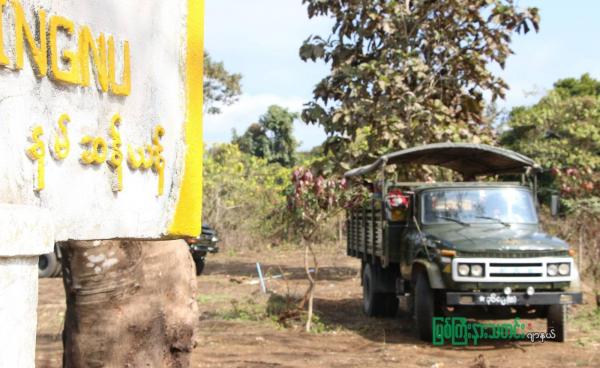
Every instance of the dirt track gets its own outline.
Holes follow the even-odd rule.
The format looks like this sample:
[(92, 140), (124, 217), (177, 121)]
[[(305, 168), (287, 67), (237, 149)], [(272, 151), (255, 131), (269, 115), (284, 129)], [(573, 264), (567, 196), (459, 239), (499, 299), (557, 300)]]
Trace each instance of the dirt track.
[[(320, 252), (319, 260), (321, 265), (316, 293), (317, 333), (304, 333), (299, 326), (282, 327), (264, 313), (270, 300), (260, 292), (256, 279), (255, 261), (260, 261), (266, 274), (279, 275), (280, 266), (287, 278), (270, 280), (267, 287), (279, 295), (301, 295), (306, 286), (302, 264), (302, 253), (297, 251), (270, 251), (210, 256), (204, 274), (198, 278), (200, 317), (198, 344), (194, 351), (192, 367), (453, 367), (457, 366), (492, 367), (600, 367), (600, 333), (590, 328), (584, 319), (571, 324), (568, 341), (562, 344), (548, 342), (542, 343), (506, 342), (488, 343), (474, 347), (436, 347), (421, 342), (414, 337), (409, 319), (368, 319), (361, 313), (361, 291), (358, 276), (358, 262), (338, 252)], [(62, 344), (60, 336), (63, 321), (64, 299), (61, 279), (41, 279), (38, 315), (37, 367), (61, 367)], [(532, 330), (545, 331), (545, 320), (534, 320)], [(580, 316), (591, 307), (583, 306), (573, 312)]]

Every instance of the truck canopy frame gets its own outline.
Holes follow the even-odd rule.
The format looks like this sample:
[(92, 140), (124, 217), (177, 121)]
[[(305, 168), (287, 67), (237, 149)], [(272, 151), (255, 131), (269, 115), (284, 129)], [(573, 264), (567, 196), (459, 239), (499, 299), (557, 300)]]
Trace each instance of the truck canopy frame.
[(434, 165), (444, 167), (460, 173), (465, 177), (471, 178), (477, 176), (504, 174), (522, 174), (540, 170), (540, 166), (531, 159), (514, 151), (482, 144), (460, 143), (437, 143), (419, 146), (383, 155), (373, 163), (347, 171), (344, 177), (355, 177), (369, 174), (388, 164), (413, 164)]

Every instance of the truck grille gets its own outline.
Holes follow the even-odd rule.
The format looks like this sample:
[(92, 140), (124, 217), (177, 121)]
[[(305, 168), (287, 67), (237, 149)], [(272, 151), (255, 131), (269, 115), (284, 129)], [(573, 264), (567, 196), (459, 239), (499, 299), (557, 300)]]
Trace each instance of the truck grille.
[[(557, 282), (572, 281), (575, 273), (571, 257), (549, 257), (521, 258), (457, 257), (452, 260), (452, 277), (454, 281), (465, 282), (493, 283), (494, 282)], [(459, 275), (457, 269), (459, 264), (480, 264), (484, 266), (484, 275), (481, 277)], [(570, 263), (571, 274), (564, 276), (547, 276), (547, 265), (551, 263)]]
[(539, 262), (512, 262), (507, 260), (506, 262), (491, 262), (488, 264), (490, 278), (491, 277), (542, 277), (544, 273), (543, 263)]

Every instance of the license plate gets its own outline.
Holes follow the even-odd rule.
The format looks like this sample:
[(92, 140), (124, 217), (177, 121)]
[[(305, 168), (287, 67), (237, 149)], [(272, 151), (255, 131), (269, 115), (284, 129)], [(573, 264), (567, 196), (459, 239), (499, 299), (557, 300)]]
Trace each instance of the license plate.
[(488, 295), (481, 295), (477, 298), (480, 304), (493, 305), (499, 305), (504, 306), (509, 305), (513, 305), (517, 304), (517, 296), (513, 295), (500, 295), (493, 293)]

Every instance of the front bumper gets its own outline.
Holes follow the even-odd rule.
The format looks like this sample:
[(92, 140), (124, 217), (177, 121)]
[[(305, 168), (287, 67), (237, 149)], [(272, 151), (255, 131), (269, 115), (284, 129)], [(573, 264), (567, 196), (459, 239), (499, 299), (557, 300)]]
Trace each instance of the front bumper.
[(210, 245), (198, 244), (199, 243), (190, 245), (190, 249), (192, 253), (218, 253), (219, 249), (219, 247), (215, 245)]
[(582, 304), (582, 292), (555, 292), (536, 292), (530, 296), (523, 292), (514, 292), (509, 295), (499, 292), (446, 292), (446, 304), (450, 306), (502, 306), (525, 305), (547, 305), (570, 304)]

